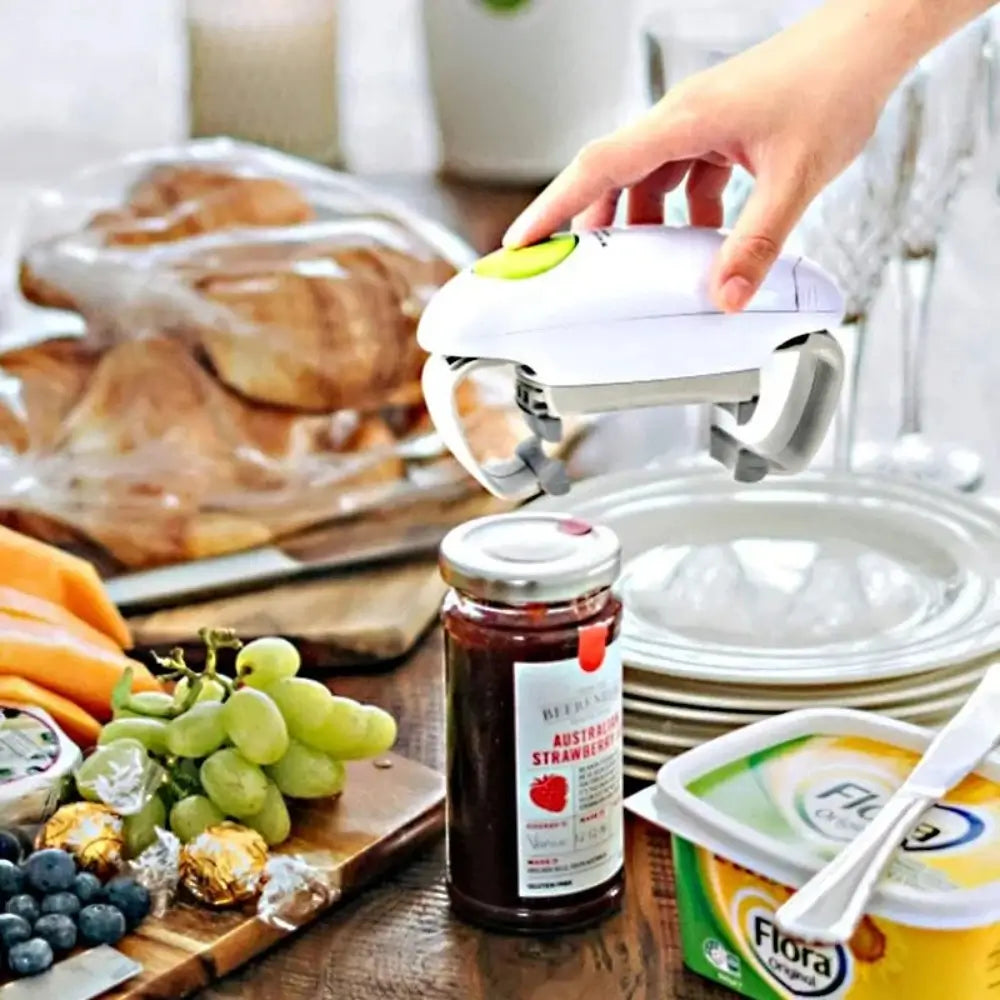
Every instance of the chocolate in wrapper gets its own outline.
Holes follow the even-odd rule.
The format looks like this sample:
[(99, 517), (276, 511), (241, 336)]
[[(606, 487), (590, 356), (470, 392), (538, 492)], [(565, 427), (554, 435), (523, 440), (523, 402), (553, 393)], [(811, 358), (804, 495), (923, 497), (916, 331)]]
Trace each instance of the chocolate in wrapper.
[(268, 845), (257, 832), (233, 823), (224, 823), (208, 829), (182, 848), (180, 862), (180, 876), (185, 889), (201, 903), (219, 908), (237, 905), (253, 899), (259, 894), (261, 879), (268, 860)]
[(340, 877), (343, 860), (327, 853), (319, 857), (311, 858), (299, 855), (277, 855), (268, 861), (264, 875), (264, 883), (258, 902), (257, 915), (261, 921), (284, 931), (293, 931), (302, 926), (318, 912), (327, 908), (341, 896)]
[(108, 806), (91, 802), (78, 802), (61, 807), (44, 825), (37, 838), (37, 848), (60, 848), (73, 855), (82, 868), (92, 872), (104, 881), (116, 874), (122, 867), (125, 855), (124, 824), (123, 819)]
[(162, 916), (173, 902), (179, 880), (181, 848), (180, 840), (172, 833), (161, 828), (156, 828), (154, 842), (129, 864), (129, 872), (138, 883), (146, 888), (151, 898), (151, 914), (156, 917)]

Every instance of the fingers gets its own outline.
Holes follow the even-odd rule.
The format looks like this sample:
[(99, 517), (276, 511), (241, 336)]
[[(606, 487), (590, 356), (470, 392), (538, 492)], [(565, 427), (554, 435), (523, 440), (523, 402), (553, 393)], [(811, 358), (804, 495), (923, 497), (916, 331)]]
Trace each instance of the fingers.
[(804, 173), (789, 174), (779, 180), (759, 176), (753, 192), (747, 202), (736, 225), (721, 249), (715, 266), (711, 288), (717, 305), (726, 312), (736, 312), (744, 308), (759, 288), (790, 234), (816, 192), (814, 185), (806, 180)]
[(570, 219), (577, 216), (597, 202), (606, 210), (608, 194), (629, 187), (651, 174), (664, 164), (698, 156), (698, 120), (688, 112), (665, 105), (666, 110), (659, 106), (635, 122), (584, 148), (573, 161), (512, 224), (504, 238), (504, 245), (510, 247), (522, 246), (545, 238)]
[(630, 189), (628, 195), (628, 223), (633, 225), (658, 224), (664, 222), (664, 205), (666, 194), (675, 189), (682, 181), (689, 167), (689, 161), (682, 160), (665, 164)]
[(618, 188), (606, 192), (595, 202), (586, 208), (573, 219), (572, 230), (588, 230), (611, 226), (614, 221), (621, 192)]
[(695, 226), (714, 228), (719, 228), (723, 225), (724, 217), (723, 194), (732, 172), (732, 168), (730, 164), (721, 165), (700, 160), (694, 164), (688, 176), (686, 191), (688, 202), (690, 223)]

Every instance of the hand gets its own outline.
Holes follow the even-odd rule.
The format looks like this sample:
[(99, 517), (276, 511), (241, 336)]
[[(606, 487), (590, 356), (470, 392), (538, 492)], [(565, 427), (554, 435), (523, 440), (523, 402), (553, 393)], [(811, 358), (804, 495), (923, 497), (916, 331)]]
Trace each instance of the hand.
[(936, 24), (915, 20), (910, 0), (884, 0), (881, 8), (872, 0), (837, 0), (762, 44), (671, 89), (657, 105), (637, 121), (584, 148), (574, 160), (512, 225), (503, 244), (518, 247), (545, 238), (572, 217), (575, 229), (612, 225), (620, 196), (626, 191), (629, 224), (663, 223), (665, 195), (685, 181), (691, 223), (719, 229), (723, 221), (722, 195), (734, 164), (741, 165), (757, 179), (754, 190), (722, 248), (709, 284), (719, 309), (740, 311), (754, 295), (792, 230), (814, 197), (855, 158), (871, 135), (888, 96), (906, 71), (954, 24), (956, 13)]

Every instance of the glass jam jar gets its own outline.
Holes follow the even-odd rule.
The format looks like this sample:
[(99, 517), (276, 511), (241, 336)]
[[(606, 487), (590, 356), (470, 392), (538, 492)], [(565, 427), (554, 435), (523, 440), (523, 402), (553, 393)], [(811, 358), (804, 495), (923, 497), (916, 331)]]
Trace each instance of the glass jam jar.
[(570, 930), (596, 922), (618, 908), (623, 894), (622, 666), (618, 644), (622, 606), (610, 590), (621, 566), (620, 544), (612, 531), (565, 515), (517, 513), (474, 520), (450, 532), (441, 545), (440, 570), (450, 588), (443, 610), (446, 656), (448, 889), (454, 913), (470, 922), (499, 930), (538, 933)]

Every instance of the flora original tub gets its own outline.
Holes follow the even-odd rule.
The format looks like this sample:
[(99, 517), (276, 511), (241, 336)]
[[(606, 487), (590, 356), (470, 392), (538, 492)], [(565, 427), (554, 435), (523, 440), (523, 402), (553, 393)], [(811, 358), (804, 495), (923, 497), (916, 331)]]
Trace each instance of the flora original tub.
[(930, 742), (931, 732), (864, 712), (817, 709), (791, 713), (742, 729), (687, 753), (664, 766), (655, 785), (629, 798), (626, 807), (672, 832), (678, 908), (685, 963), (691, 970), (756, 1000), (799, 997), (870, 1000), (1000, 1000), (1000, 757), (993, 757), (926, 815), (901, 848), (853, 939), (846, 946), (818, 947), (784, 936), (773, 917), (784, 901), (868, 823), (913, 767)]

